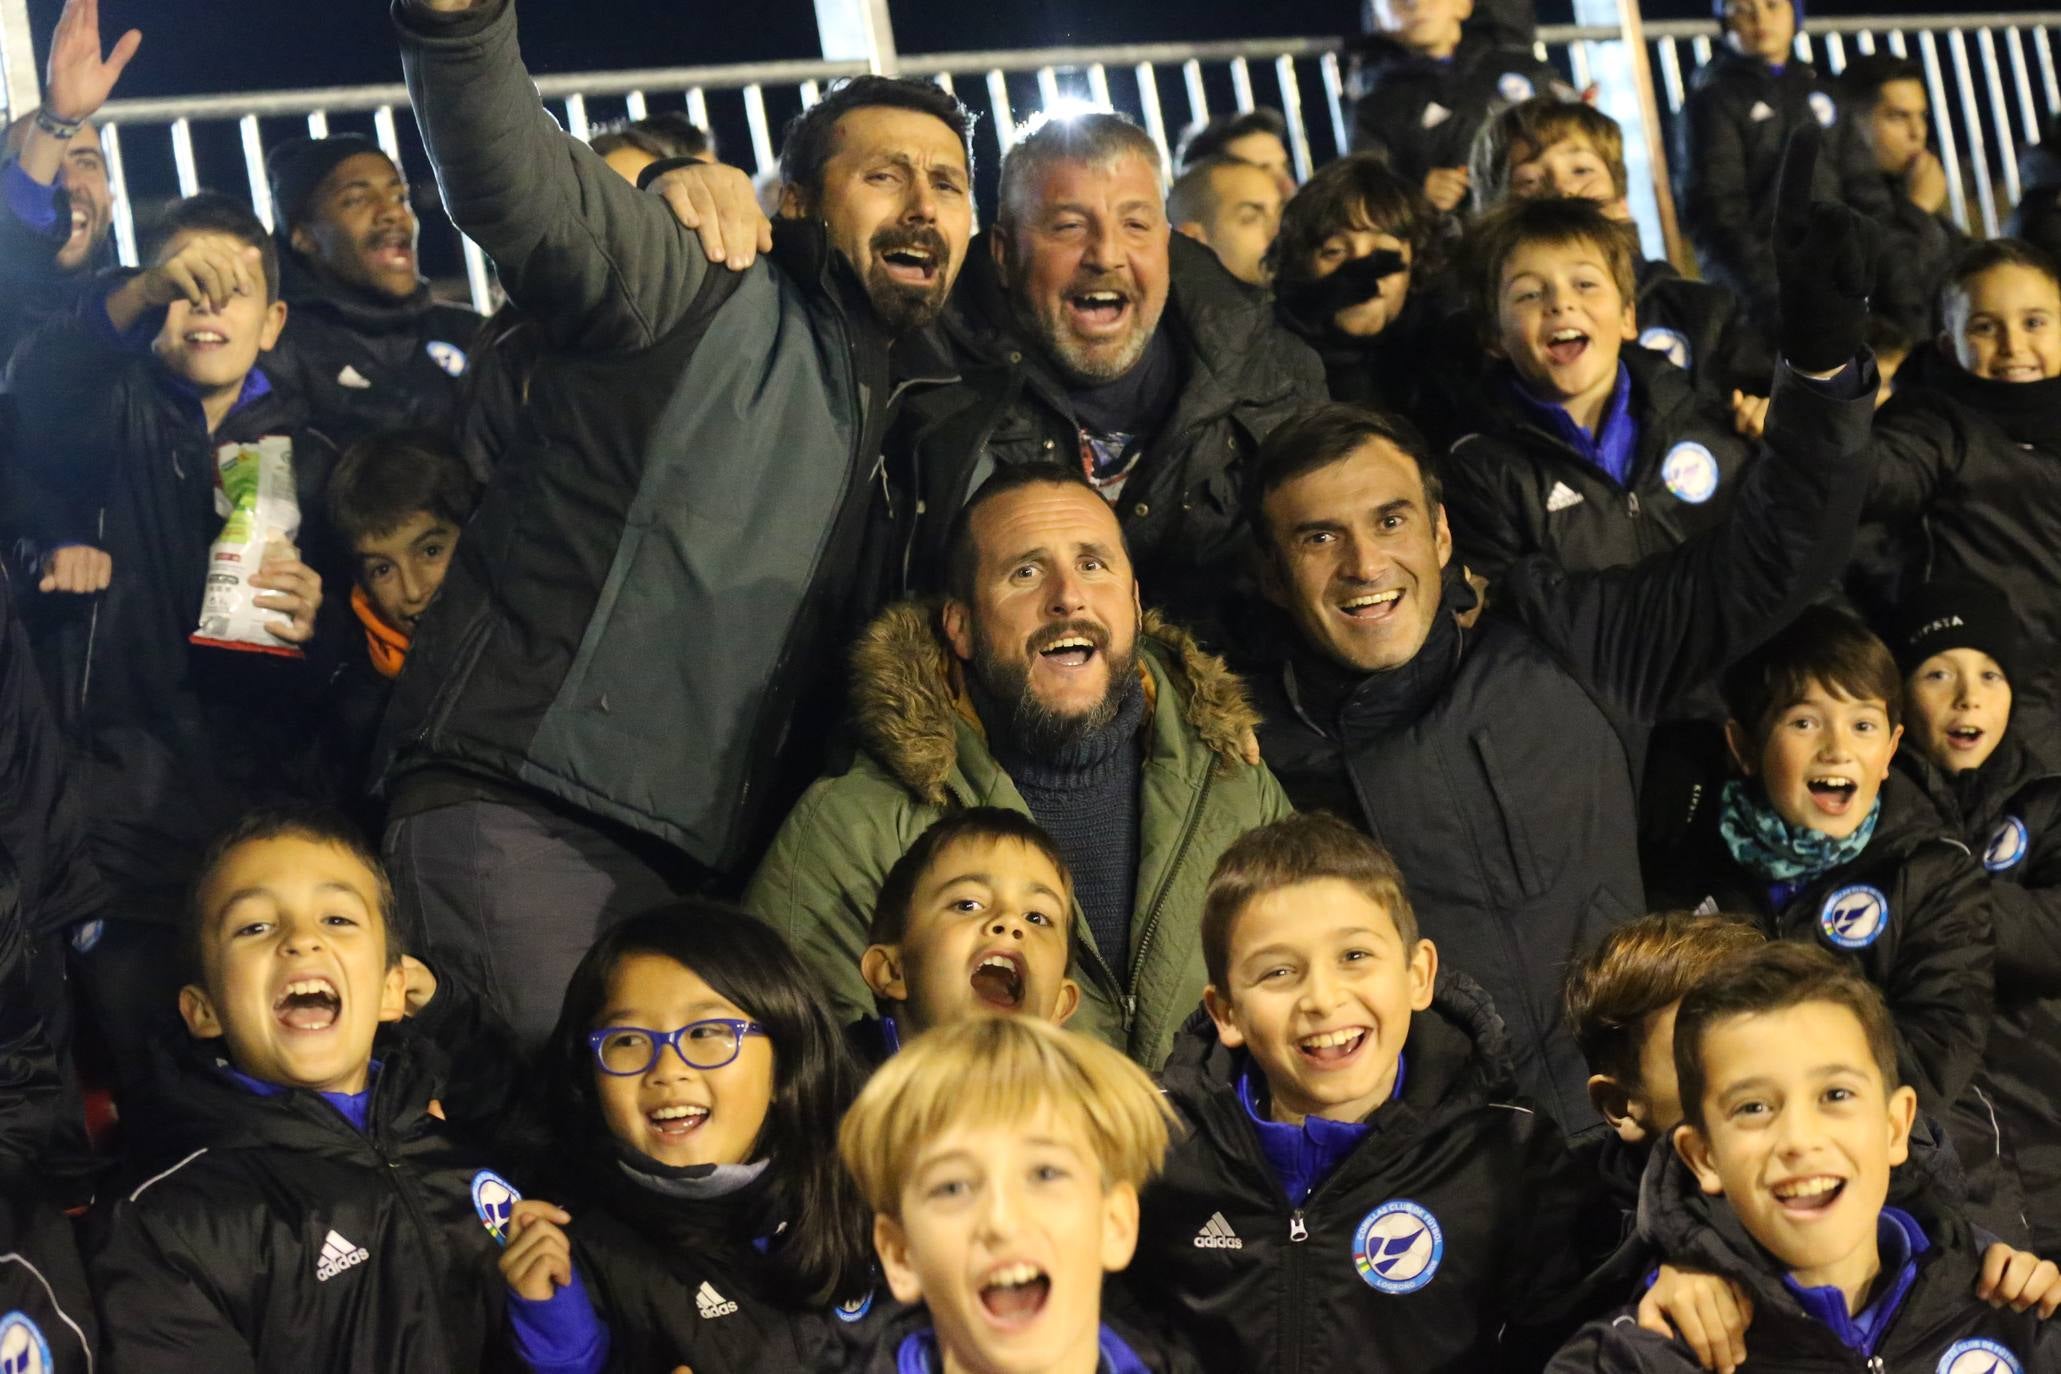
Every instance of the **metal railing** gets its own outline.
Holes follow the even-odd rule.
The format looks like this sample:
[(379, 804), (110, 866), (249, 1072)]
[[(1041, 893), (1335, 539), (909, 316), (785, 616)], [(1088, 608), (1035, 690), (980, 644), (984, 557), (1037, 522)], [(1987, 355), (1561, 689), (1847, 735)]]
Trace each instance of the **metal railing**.
[[(935, 79), (980, 114), (975, 160), (992, 168), (1029, 115), (1070, 105), (1115, 107), (1134, 116), (1169, 156), (1185, 124), (1230, 110), (1272, 105), (1286, 116), (1299, 177), (1349, 145), (1349, 105), (1338, 39), (1285, 39), (899, 55), (900, 74)], [(2017, 159), (2061, 109), (2053, 47), (2061, 11), (1814, 20), (1797, 53), (1836, 76), (1853, 54), (1886, 50), (1919, 61), (1930, 95), (1935, 147), (1948, 168), (1950, 212), (1969, 231), (1992, 236), (2021, 193)], [(123, 261), (135, 262), (137, 201), (242, 185), (260, 216), (271, 222), (263, 150), (291, 132), (326, 136), (333, 123), (363, 125), (389, 154), (417, 171), (423, 167), (404, 88), (398, 84), (113, 101), (101, 113), (101, 131), (115, 196), (114, 227)], [(775, 128), (816, 101), (828, 82), (868, 70), (865, 61), (804, 61), (547, 75), (537, 79), (540, 95), (570, 132), (582, 137), (599, 121), (675, 107), (718, 133), (726, 160), (762, 175), (776, 166)], [(1693, 72), (1711, 57), (1714, 27), (1700, 21), (1649, 23), (1644, 31), (1665, 122), (1678, 116)], [(1615, 26), (1550, 26), (1540, 30), (1537, 52), (1586, 88), (1602, 46), (1621, 41)], [(490, 275), (482, 254), (468, 241), (461, 246), (471, 295), (482, 308), (491, 300)]]

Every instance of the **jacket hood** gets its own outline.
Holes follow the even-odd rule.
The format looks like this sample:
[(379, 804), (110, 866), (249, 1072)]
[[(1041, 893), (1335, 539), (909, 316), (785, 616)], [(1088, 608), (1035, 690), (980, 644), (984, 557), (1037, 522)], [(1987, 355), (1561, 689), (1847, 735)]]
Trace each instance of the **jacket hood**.
[(333, 315), (355, 329), (373, 333), (409, 330), (435, 305), (428, 282), (420, 281), (413, 294), (398, 300), (340, 281), (286, 245), (282, 236), (279, 253), (280, 297), (294, 311), (312, 311)]
[(1899, 388), (1894, 403), (1902, 407), (1937, 407), (1940, 398), (1980, 415), (2004, 431), (2011, 441), (2053, 451), (2061, 450), (2061, 377), (2031, 382), (2007, 382), (1973, 376), (1942, 351), (1934, 341), (1927, 350), (1930, 356), (1913, 378), (1911, 389)]
[[(948, 781), (959, 761), (959, 726), (983, 731), (968, 695), (964, 671), (938, 628), (938, 602), (903, 602), (887, 609), (864, 631), (853, 652), (853, 706), (857, 728), (865, 748), (906, 787), (929, 805), (949, 804)], [(1244, 737), (1259, 724), (1242, 682), (1215, 656), (1207, 652), (1188, 634), (1148, 609), (1139, 628), (1139, 660), (1149, 699), (1165, 684), (1182, 696), (1183, 718), (1227, 767), (1241, 763)]]

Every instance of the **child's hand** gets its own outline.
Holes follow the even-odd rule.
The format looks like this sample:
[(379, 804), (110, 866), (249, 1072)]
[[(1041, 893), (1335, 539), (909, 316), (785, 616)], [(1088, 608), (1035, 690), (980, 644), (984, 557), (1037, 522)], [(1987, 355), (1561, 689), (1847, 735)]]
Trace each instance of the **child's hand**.
[(175, 254), (137, 279), (146, 305), (163, 308), (183, 299), (196, 308), (221, 309), (237, 296), (256, 295), (261, 301), (266, 294), (260, 249), (229, 235), (216, 232), (195, 232)]
[(1986, 1250), (1975, 1296), (1995, 1307), (2008, 1306), (2021, 1314), (2037, 1306), (2042, 1320), (2052, 1317), (2061, 1305), (2061, 1270), (2055, 1263), (1996, 1241)]
[(1758, 441), (1763, 436), (1771, 398), (1748, 395), (1737, 388), (1731, 392), (1731, 407), (1735, 432), (1750, 441)]
[(52, 551), (41, 560), (42, 575), (38, 585), (41, 592), (50, 593), (92, 594), (106, 589), (111, 582), (112, 563), (110, 555), (104, 551), (87, 545), (68, 545)]
[(268, 547), (266, 558), (250, 581), (251, 586), (270, 593), (254, 598), (254, 605), (286, 612), (292, 619), (286, 626), (268, 626), (269, 632), (286, 642), (298, 645), (305, 644), (313, 637), (315, 617), (323, 601), (320, 577), (299, 558), (298, 551), (283, 543), (276, 543)]
[(1732, 1282), (1707, 1273), (1679, 1270), (1664, 1264), (1637, 1308), (1639, 1327), (1689, 1345), (1702, 1367), (1723, 1374), (1732, 1374), (1746, 1359), (1744, 1335), (1753, 1318), (1753, 1304), (1745, 1291)]
[(1428, 173), (1423, 184), (1424, 194), (1437, 210), (1443, 213), (1452, 211), (1465, 199), (1469, 186), (1469, 173), (1465, 166), (1445, 168), (1435, 168)]
[(571, 1221), (570, 1215), (553, 1204), (536, 1199), (524, 1199), (513, 1204), (509, 1222), (509, 1240), (499, 1260), (499, 1270), (512, 1291), (527, 1301), (544, 1301), (571, 1282), (573, 1271), (569, 1240), (562, 1228)]

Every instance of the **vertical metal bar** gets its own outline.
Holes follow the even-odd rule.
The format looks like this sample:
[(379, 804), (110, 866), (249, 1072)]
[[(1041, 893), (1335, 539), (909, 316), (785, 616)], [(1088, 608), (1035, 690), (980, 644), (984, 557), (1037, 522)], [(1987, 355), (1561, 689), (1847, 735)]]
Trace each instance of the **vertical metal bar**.
[(1573, 43), (1568, 46), (1569, 69), (1576, 91), (1585, 91), (1592, 83), (1592, 71), (1586, 43)]
[(1697, 35), (1691, 42), (1696, 69), (1709, 64), (1712, 58), (1713, 46), (1710, 37), (1706, 35)]
[(1973, 173), (1985, 237), (1994, 237), (1998, 231), (1998, 221), (1980, 112), (1964, 34), (1960, 29), (1948, 30), (1949, 49), (1954, 63), (1965, 124), (1969, 168)]
[(743, 94), (754, 159), (753, 174), (758, 175), (771, 171), (776, 165), (762, 87), (755, 82), (744, 87)]
[[(1944, 167), (1948, 169), (1948, 186), (1950, 210), (1956, 223), (1965, 231), (1970, 227), (1964, 188), (1958, 170), (1957, 140), (1946, 96), (1936, 43), (1930, 31), (1919, 31), (1919, 43), (1930, 103), (1935, 115), (1936, 130), (1939, 142), (1938, 154)], [(1899, 28), (1891, 33), (1892, 50), (1904, 55), (1901, 49), (1903, 34)]]
[(1840, 35), (1835, 32), (1825, 35), (1826, 63), (1828, 72), (1836, 78), (1846, 67), (1846, 56), (1843, 42)]
[(1231, 60), (1230, 71), (1233, 85), (1235, 109), (1241, 113), (1252, 111), (1255, 103), (1250, 72), (1246, 58), (1241, 56)]
[(819, 102), (821, 98), (820, 83), (813, 79), (809, 79), (801, 82), (798, 89), (802, 109), (807, 110)]
[(119, 129), (117, 123), (109, 122), (100, 126), (99, 133), (111, 191), (112, 226), (121, 265), (132, 267), (139, 265), (132, 204), (128, 193)]
[(1862, 29), (1855, 36), (1856, 47), (1862, 54), (1871, 56), (1875, 54), (1876, 46), (1872, 30)]
[(1313, 162), (1307, 126), (1303, 111), (1295, 60), (1289, 53), (1276, 58), (1276, 75), (1290, 132), (1290, 146), (1297, 183), (1307, 181), (1312, 174)]
[(9, 122), (40, 105), (39, 71), (34, 50), (27, 0), (0, 0), (0, 79), (4, 79), (4, 94)]
[(1983, 64), (1991, 111), (2005, 183), (2006, 204), (2015, 206), (2022, 195), (2009, 107), (2002, 81), (2001, 67), (1991, 28), (1984, 27), (1978, 30), (1977, 38)]
[(493, 309), (493, 291), (486, 258), (483, 252), (473, 240), (461, 235), (469, 295), (474, 309), (483, 315), (491, 314)]
[(1670, 114), (1679, 114), (1685, 99), (1685, 88), (1676, 39), (1661, 39), (1658, 46), (1666, 97)]
[(1191, 122), (1205, 121), (1208, 117), (1208, 104), (1200, 61), (1192, 58), (1183, 63), (1182, 70), (1190, 111)]
[(1006, 157), (1016, 141), (1016, 128), (1008, 91), (1006, 74), (1001, 69), (990, 69), (985, 76), (992, 116), (1001, 154)]
[(1114, 104), (1111, 95), (1107, 72), (1104, 64), (1098, 62), (1090, 65), (1087, 74), (1091, 101), (1100, 107), (1113, 108)]
[(1041, 107), (1045, 110), (1049, 110), (1058, 104), (1061, 98), (1056, 69), (1049, 66), (1038, 68), (1036, 75), (1039, 91)]
[(2047, 28), (2043, 25), (2034, 28), (2035, 48), (2041, 70), (2042, 83), (2046, 99), (2046, 107), (2051, 112), (2061, 111), (2061, 81), (2057, 81), (2056, 65)]
[(169, 129), (179, 189), (182, 198), (197, 194), (199, 187), (189, 121), (183, 117), (172, 122)]
[(686, 94), (686, 111), (690, 121), (698, 127), (705, 131), (711, 128), (708, 111), (706, 95), (703, 89), (697, 86), (689, 89)]
[(375, 137), (380, 147), (398, 168), (401, 162), (401, 156), (393, 107), (383, 105), (376, 109), (374, 115)]
[(1140, 62), (1134, 68), (1146, 130), (1159, 151), (1163, 175), (1170, 179), (1173, 168), (1173, 159), (1153, 65), (1148, 62)]
[(2021, 124), (2026, 144), (2030, 146), (2038, 144), (2042, 136), (2041, 121), (2037, 112), (2026, 59), (2021, 28), (2015, 24), (2007, 30), (2007, 46), (2010, 54), (2014, 86), (2019, 102)]
[(648, 117), (648, 106), (645, 94), (642, 90), (632, 90), (625, 95), (625, 111), (627, 118), (633, 122), (640, 122)]
[(1813, 49), (1811, 36), (1806, 32), (1799, 30), (1794, 39), (1792, 46), (1794, 54), (1798, 59), (1808, 63), (1814, 63)]
[(329, 129), (326, 112), (321, 110), (310, 111), (307, 117), (308, 137), (315, 139), (323, 139), (329, 137)]
[(1345, 113), (1342, 72), (1336, 51), (1324, 53), (1319, 63), (1334, 139), (1334, 150), (1337, 157), (1348, 154), (1351, 144)]
[(567, 96), (564, 102), (567, 119), (567, 131), (574, 138), (584, 142), (590, 137), (590, 128), (583, 96), (577, 92)]
[(893, 75), (898, 69), (898, 56), (890, 17), (888, 0), (815, 0), (814, 6), (822, 55), (827, 60), (864, 60), (872, 73)]
[(239, 121), (239, 131), (244, 158), (246, 175), (254, 211), (268, 231), (274, 227), (273, 209), (265, 163), (265, 153), (259, 121), (257, 115), (245, 115)]
[(1893, 55), (1900, 58), (1909, 58), (1908, 47), (1903, 30), (1899, 28), (1891, 30), (1888, 36), (1888, 46)]

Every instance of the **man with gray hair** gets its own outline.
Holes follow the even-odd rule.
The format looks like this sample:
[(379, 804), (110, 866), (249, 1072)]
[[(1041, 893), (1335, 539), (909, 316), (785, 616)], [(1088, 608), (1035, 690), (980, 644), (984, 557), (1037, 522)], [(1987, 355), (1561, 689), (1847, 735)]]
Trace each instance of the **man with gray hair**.
[[(961, 382), (912, 403), (910, 419), (929, 511), (955, 511), (996, 467), (1034, 462), (1076, 462), (1123, 523), (1146, 600), (1190, 619), (1214, 615), (1244, 536), (1238, 506), (1239, 472), (1257, 443), (1304, 403), (1324, 399), (1322, 365), (1306, 346), (1276, 326), (1267, 297), (1232, 278), (1207, 248), (1169, 230), (1161, 152), (1144, 130), (1113, 112), (1046, 121), (1016, 144), (1002, 167), (998, 219), (955, 287), (944, 322), (960, 361)], [(923, 552), (931, 581), (942, 559), (935, 528)]]

